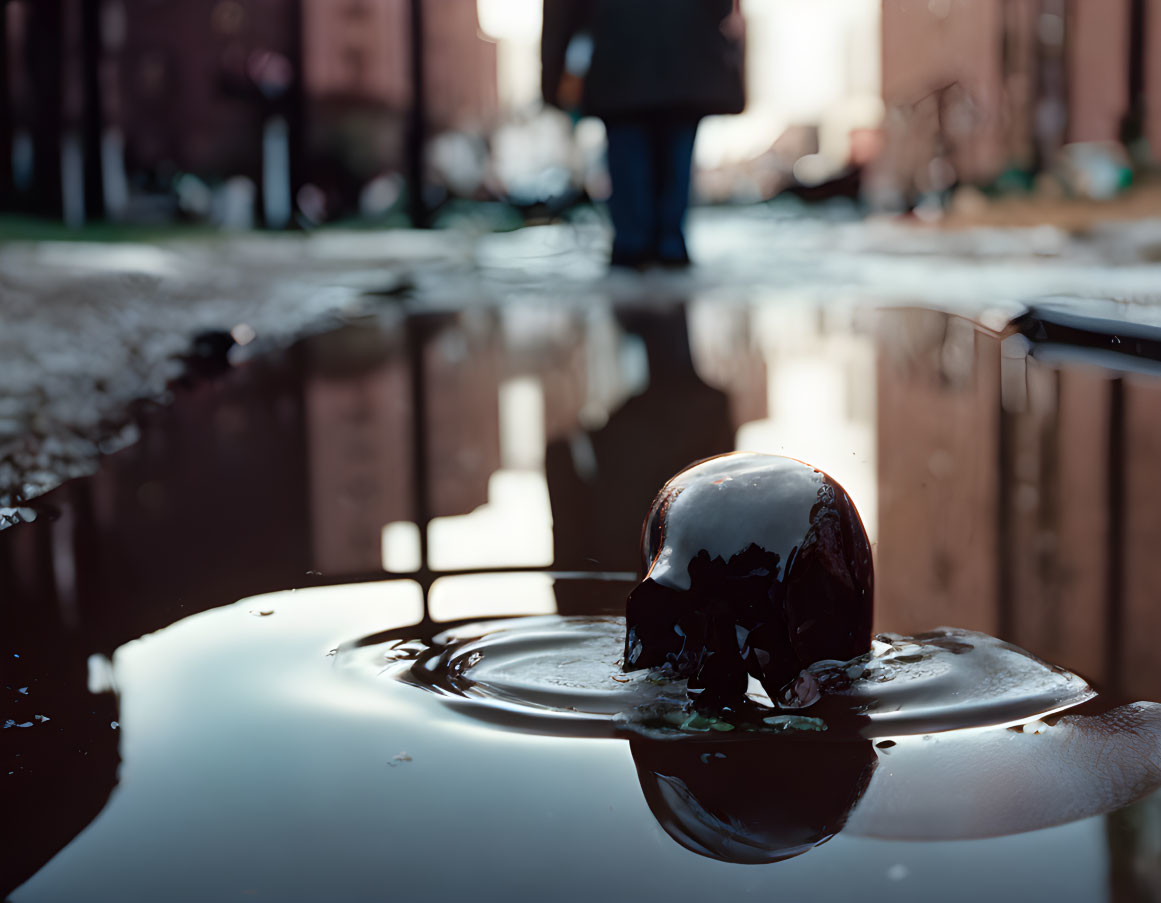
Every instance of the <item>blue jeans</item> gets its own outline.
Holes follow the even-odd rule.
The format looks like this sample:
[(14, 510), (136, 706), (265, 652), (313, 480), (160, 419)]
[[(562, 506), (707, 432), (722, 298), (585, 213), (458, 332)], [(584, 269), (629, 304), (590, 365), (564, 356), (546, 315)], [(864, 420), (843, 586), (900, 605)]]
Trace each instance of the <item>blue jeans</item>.
[(638, 264), (651, 260), (676, 263), (689, 261), (682, 227), (689, 202), (693, 146), (699, 118), (688, 116), (656, 115), (605, 120), (608, 142), (608, 167), (612, 184), (612, 192), (608, 205), (614, 228), (612, 263)]

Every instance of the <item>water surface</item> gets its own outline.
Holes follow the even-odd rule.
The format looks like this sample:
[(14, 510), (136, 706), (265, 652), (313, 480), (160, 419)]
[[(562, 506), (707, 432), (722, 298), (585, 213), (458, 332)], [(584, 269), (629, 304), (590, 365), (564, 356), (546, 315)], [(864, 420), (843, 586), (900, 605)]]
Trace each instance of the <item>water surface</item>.
[[(796, 795), (827, 758), (707, 730), (681, 743), (594, 727), (497, 720), (369, 665), (387, 635), (431, 638), (439, 626), (510, 615), (618, 617), (637, 564), (640, 521), (660, 483), (692, 459), (737, 448), (794, 455), (828, 470), (852, 493), (876, 546), (876, 630), (915, 634), (945, 625), (990, 633), (1077, 673), (1100, 691), (1102, 705), (1161, 698), (1156, 632), (1159, 386), (1129, 361), (1047, 355), (1047, 349), (933, 310), (859, 311), (836, 300), (825, 308), (757, 298), (580, 310), (532, 305), (413, 317), (388, 313), (177, 388), (172, 407), (142, 412), (140, 442), (105, 459), (99, 472), (26, 503), (36, 520), (0, 530), (0, 647), (5, 705), (0, 779), (9, 822), (0, 889), (17, 901), (453, 899), (703, 897), (1083, 900), (1161, 898), (1152, 831), (1161, 810), (1152, 796), (1116, 812), (1006, 836), (928, 842), (891, 834), (891, 806), (917, 787), (938, 804), (893, 820), (940, 815), (921, 836), (964, 837), (979, 770), (1021, 778), (1002, 744), (1053, 746), (1054, 731), (989, 734), (978, 755), (961, 743), (937, 760), (922, 732), (878, 735), (830, 770), (849, 776), (833, 800)], [(762, 865), (722, 861), (760, 857), (720, 825), (777, 811), (789, 820), (764, 826), (798, 855)], [(510, 695), (530, 689), (501, 667), (488, 678)], [(939, 760), (953, 770), (921, 781), (921, 765)], [(1033, 805), (1023, 827), (1048, 823)]]

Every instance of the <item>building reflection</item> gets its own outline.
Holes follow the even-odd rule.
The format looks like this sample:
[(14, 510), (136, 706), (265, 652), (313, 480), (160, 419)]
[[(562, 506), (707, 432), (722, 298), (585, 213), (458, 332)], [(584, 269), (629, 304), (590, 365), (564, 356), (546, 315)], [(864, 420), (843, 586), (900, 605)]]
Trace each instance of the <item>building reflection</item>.
[[(577, 430), (548, 444), (545, 466), (552, 507), (556, 567), (571, 570), (637, 571), (640, 567), (641, 522), (661, 484), (692, 461), (731, 451), (735, 442), (728, 395), (702, 381), (693, 368), (685, 305), (658, 307), (621, 307), (615, 313), (624, 333), (637, 338), (643, 347), (646, 386), (614, 410), (599, 429)], [(561, 613), (577, 613), (584, 608), (557, 592)]]
[[(409, 576), (423, 589), (424, 619), (555, 611), (552, 579), (544, 573), (491, 574), (556, 566), (589, 571), (615, 566), (634, 571), (637, 526), (656, 486), (689, 458), (731, 448), (730, 396), (701, 382), (694, 373), (682, 305), (647, 314), (623, 314), (621, 328), (610, 313), (575, 312), (552, 318), (549, 330), (538, 313), (483, 311), (370, 318), (237, 366), (199, 364), (199, 375), (176, 385), (174, 404), (142, 413), (140, 442), (105, 458), (94, 476), (72, 481), (36, 501), (37, 520), (0, 532), (0, 629), (6, 689), (16, 742), (5, 751), (8, 800), (26, 815), (19, 849), (5, 857), (4, 893), (33, 873), (97, 814), (115, 785), (118, 768), (117, 698), (105, 685), (90, 688), (90, 661), (105, 662), (125, 643), (196, 613), (249, 595), (306, 586)], [(566, 522), (568, 505), (597, 514), (594, 500), (549, 498), (544, 461), (587, 418), (625, 424), (643, 467), (640, 508), (616, 502), (625, 552), (596, 566), (587, 547), (553, 535), (552, 514)], [(607, 582), (594, 578), (567, 595), (569, 610), (600, 611), (618, 607)], [(653, 382), (632, 399), (636, 369), (623, 349), (632, 336), (643, 337)], [(706, 399), (693, 438), (656, 455), (647, 452), (691, 430), (686, 392)], [(634, 457), (624, 445), (607, 447), (614, 456)], [(538, 340), (525, 343), (528, 316)]]
[(1105, 357), (1057, 342), (1030, 342), (1014, 329), (994, 335), (957, 316), (930, 311), (901, 310), (884, 313), (878, 343), (878, 423), (880, 495), (877, 614), (879, 627), (908, 633), (945, 623), (987, 631), (1008, 639), (1050, 661), (1082, 673), (1103, 688), (1135, 700), (1159, 697), (1161, 669), (1151, 640), (1160, 624), (1156, 596), (1161, 580), (1155, 549), (1161, 538), (1156, 512), (1161, 491), (1154, 468), (1161, 445), (1161, 384), (1148, 362), (1124, 354)]
[[(248, 595), (376, 574), (382, 578), (380, 530), (387, 520), (414, 519), (417, 503), (441, 514), (469, 511), (481, 502), (495, 455), (487, 453), (489, 428), (494, 440), (497, 381), (488, 342), (496, 326), (466, 318), (449, 318), (431, 326), (415, 351), (392, 323), (372, 321), (300, 343), (280, 353), (175, 387), (176, 403), (143, 417), (140, 442), (105, 459), (95, 475), (68, 483), (36, 501), (37, 520), (0, 532), (0, 611), (6, 692), (13, 725), (29, 724), (5, 750), (9, 804), (23, 813), (20, 849), (5, 857), (4, 894), (32, 874), (96, 815), (115, 784), (119, 764), (116, 696), (89, 693), (89, 656), (108, 657), (121, 645), (191, 615)], [(417, 356), (444, 393), (431, 405), (432, 448), (440, 453), (427, 467), (436, 492), (414, 494), (412, 363)], [(475, 455), (457, 455), (465, 429), (476, 429)]]

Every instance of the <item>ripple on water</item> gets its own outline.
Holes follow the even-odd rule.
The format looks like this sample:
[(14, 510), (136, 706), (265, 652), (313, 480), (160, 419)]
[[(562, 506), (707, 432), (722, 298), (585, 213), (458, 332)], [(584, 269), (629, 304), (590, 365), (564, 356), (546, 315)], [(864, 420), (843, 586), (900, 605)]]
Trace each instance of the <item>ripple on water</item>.
[(369, 678), (399, 680), (440, 695), (445, 701), (483, 719), (550, 733), (612, 735), (624, 730), (672, 733), (726, 732), (735, 729), (828, 735), (827, 739), (918, 735), (967, 728), (1019, 723), (1058, 713), (1094, 698), (1096, 692), (1078, 676), (1047, 664), (1023, 650), (982, 633), (945, 628), (913, 637), (880, 634), (871, 652), (849, 662), (820, 662), (810, 668), (804, 680), (818, 688), (811, 696), (786, 692), (773, 701), (752, 683), (754, 708), (741, 723), (689, 715), (684, 681), (667, 679), (659, 671), (622, 673), (624, 619), (550, 616), (455, 624), (422, 639), (399, 634), (378, 636), (350, 644), (340, 652), (342, 666)]

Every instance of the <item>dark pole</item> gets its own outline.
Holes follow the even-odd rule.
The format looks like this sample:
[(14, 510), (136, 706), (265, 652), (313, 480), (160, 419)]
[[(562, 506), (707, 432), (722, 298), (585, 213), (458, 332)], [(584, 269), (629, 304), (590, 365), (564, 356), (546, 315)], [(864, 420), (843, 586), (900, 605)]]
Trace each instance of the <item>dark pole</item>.
[(1107, 503), (1108, 521), (1106, 539), (1106, 601), (1107, 609), (1104, 677), (1106, 684), (1114, 693), (1121, 689), (1126, 675), (1121, 665), (1123, 647), (1125, 574), (1125, 519), (1126, 497), (1125, 469), (1126, 461), (1125, 378), (1120, 376), (1109, 381), (1109, 408), (1107, 478)]
[(1127, 88), (1127, 108), (1121, 123), (1121, 141), (1130, 149), (1143, 137), (1146, 113), (1145, 104), (1146, 8), (1146, 0), (1130, 0), (1130, 9), (1128, 29)]
[(428, 340), (435, 330), (434, 319), (413, 313), (406, 321), (411, 393), (412, 458), (412, 514), (418, 530), (420, 559), (417, 577), (423, 593), (424, 621), (430, 621), (429, 594), (434, 580), (429, 563), (429, 529), (431, 520), (430, 493), (428, 415), (425, 352)]
[[(1030, 83), (1029, 102), (1027, 107), (1028, 123), (1031, 141), (1030, 153), (1031, 171), (1038, 174), (1044, 170), (1044, 146), (1041, 123), (1041, 108), (1045, 82), (1044, 63), (1044, 52), (1040, 38), (1034, 26), (1032, 30), (1033, 50), (1030, 68)], [(1043, 14), (1043, 2), (1037, 4), (1037, 17)]]
[(106, 215), (103, 185), (103, 171), (101, 154), (103, 127), (101, 76), (102, 45), (101, 24), (102, 0), (83, 0), (81, 13), (83, 106), (82, 123), (82, 144), (83, 150), (85, 215), (87, 220), (102, 220)]
[(12, 144), (13, 136), (11, 87), (9, 77), (9, 68), (11, 57), (7, 20), (7, 0), (0, 0), (0, 211), (12, 209), (14, 199), (14, 187), (12, 177)]
[(425, 41), (423, 17), (423, 0), (410, 0), (410, 71), (412, 92), (407, 144), (407, 172), (409, 215), (414, 228), (428, 228), (430, 224), (430, 213), (425, 202), (423, 187), (424, 167), (424, 151), (426, 136), (425, 55)]
[(63, 212), (61, 157), (62, 123), (62, 53), (63, 13), (61, 0), (36, 0), (29, 8), (26, 58), (32, 87), (33, 187), (32, 207), (37, 214), (59, 218)]
[(293, 78), (288, 90), (285, 113), (287, 123), (291, 197), (291, 226), (295, 220), (294, 210), (299, 190), (305, 182), (306, 126), (306, 101), (304, 37), (305, 26), (302, 0), (291, 0), (290, 13), (293, 23), (290, 50), (293, 72)]
[(1040, 0), (1038, 6), (1041, 20), (1049, 16), (1057, 17), (1061, 24), (1061, 33), (1047, 40), (1043, 34), (1037, 34), (1033, 102), (1030, 107), (1034, 140), (1033, 172), (1043, 172), (1067, 138), (1070, 100), (1069, 95), (1069, 34), (1075, 14), (1072, 8), (1072, 0)]

